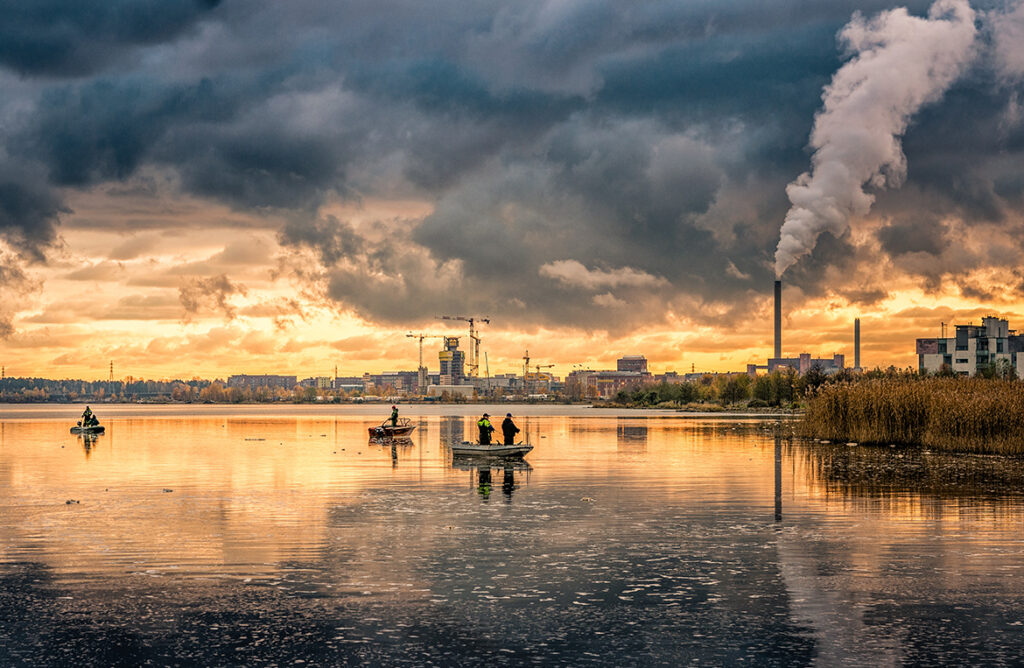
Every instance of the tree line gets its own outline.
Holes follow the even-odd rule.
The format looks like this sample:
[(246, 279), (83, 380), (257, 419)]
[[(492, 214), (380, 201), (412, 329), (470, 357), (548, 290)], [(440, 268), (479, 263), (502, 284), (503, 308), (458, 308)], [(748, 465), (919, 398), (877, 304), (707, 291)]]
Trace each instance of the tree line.
[[(788, 368), (752, 377), (747, 374), (706, 375), (697, 381), (678, 383), (654, 383), (620, 390), (614, 398), (614, 403), (625, 406), (646, 407), (725, 406), (755, 408), (797, 408), (823, 387), (832, 384), (849, 384), (867, 380), (890, 379), (914, 380), (932, 377), (945, 378), (959, 377), (951, 369), (945, 366), (936, 373), (891, 367), (884, 369), (875, 368), (859, 374), (845, 368), (834, 374), (825, 374), (817, 365), (802, 375)], [(987, 365), (978, 369), (977, 378), (1016, 381), (1016, 375), (1011, 365), (1003, 363)]]

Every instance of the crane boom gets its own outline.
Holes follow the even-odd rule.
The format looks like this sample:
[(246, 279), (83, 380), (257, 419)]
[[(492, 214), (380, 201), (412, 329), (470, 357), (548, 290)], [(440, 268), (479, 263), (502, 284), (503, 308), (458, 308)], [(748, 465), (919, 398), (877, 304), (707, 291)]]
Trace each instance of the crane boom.
[(417, 338), (419, 341), (419, 353), (418, 380), (419, 392), (425, 395), (427, 382), (427, 369), (423, 363), (423, 343), (424, 339), (439, 338), (445, 338), (444, 335), (438, 335), (419, 333), (408, 333), (405, 337), (412, 338)]
[(489, 324), (491, 320), (487, 317), (454, 315), (441, 315), (436, 318), (444, 320), (452, 320), (469, 322), (469, 336), (471, 341), (468, 353), (469, 360), (467, 365), (469, 369), (468, 376), (474, 378), (478, 377), (481, 338), (477, 335), (475, 326), (477, 322)]

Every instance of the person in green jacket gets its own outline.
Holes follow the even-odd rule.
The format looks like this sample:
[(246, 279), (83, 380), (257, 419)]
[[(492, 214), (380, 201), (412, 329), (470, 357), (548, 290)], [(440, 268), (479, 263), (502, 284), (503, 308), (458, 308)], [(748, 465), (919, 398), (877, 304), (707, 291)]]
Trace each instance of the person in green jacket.
[(390, 418), (392, 427), (396, 427), (398, 422), (399, 412), (397, 406), (393, 405), (392, 407), (392, 412)]
[(479, 443), (482, 445), (491, 445), (491, 435), (494, 429), (489, 420), (489, 415), (485, 412), (482, 417), (477, 423), (479, 431)]

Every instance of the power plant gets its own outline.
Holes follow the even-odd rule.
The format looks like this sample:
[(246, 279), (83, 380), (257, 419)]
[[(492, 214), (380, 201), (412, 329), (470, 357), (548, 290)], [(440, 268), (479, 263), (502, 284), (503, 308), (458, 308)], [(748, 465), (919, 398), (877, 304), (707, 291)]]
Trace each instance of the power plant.
[[(775, 280), (773, 288), (773, 332), (774, 336), (773, 355), (765, 365), (747, 364), (747, 373), (754, 376), (759, 372), (770, 372), (784, 368), (789, 368), (803, 375), (815, 367), (827, 374), (837, 373), (845, 367), (845, 356), (841, 354), (834, 354), (832, 358), (812, 358), (810, 353), (801, 353), (797, 357), (787, 358), (783, 357), (782, 344), (782, 280)], [(854, 323), (854, 346), (855, 370), (860, 370), (860, 321), (858, 317)]]
[(854, 371), (861, 371), (860, 338), (860, 319), (856, 318), (854, 322)]
[(781, 280), (775, 280), (774, 285), (774, 358), (779, 360), (782, 356), (781, 334), (782, 328), (782, 285)]

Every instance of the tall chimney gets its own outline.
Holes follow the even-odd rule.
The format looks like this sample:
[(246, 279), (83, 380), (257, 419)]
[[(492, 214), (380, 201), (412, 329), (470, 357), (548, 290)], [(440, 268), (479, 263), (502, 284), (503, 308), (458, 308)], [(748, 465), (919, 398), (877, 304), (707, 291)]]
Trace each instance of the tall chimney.
[(782, 287), (781, 280), (774, 281), (774, 359), (781, 359), (782, 355), (782, 344), (781, 340), (782, 320)]
[(860, 323), (860, 319), (856, 317), (854, 324), (854, 366), (856, 370), (860, 370), (861, 366), (861, 346)]

